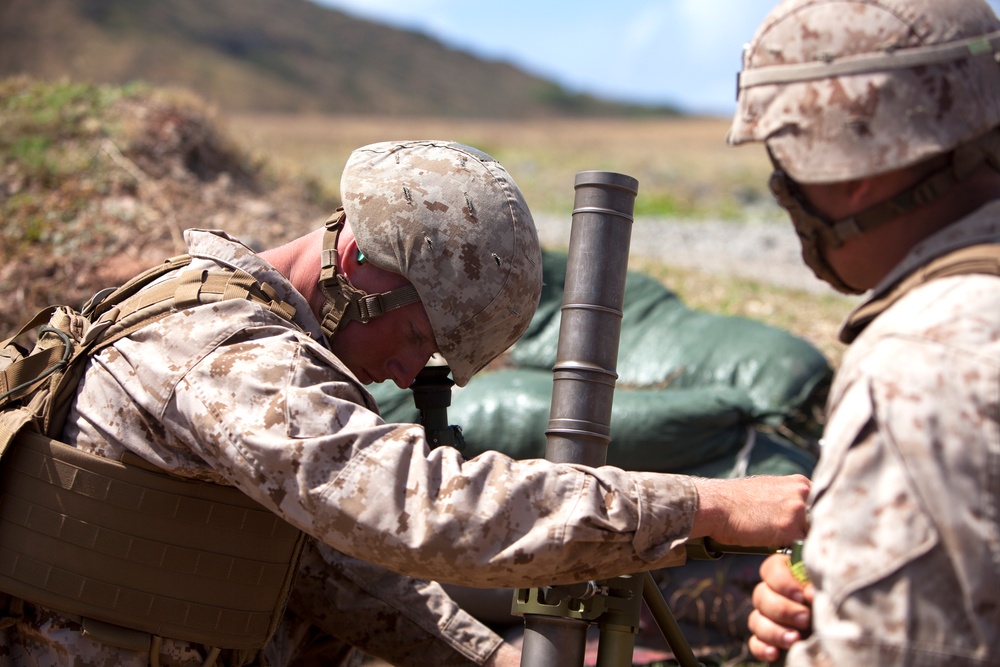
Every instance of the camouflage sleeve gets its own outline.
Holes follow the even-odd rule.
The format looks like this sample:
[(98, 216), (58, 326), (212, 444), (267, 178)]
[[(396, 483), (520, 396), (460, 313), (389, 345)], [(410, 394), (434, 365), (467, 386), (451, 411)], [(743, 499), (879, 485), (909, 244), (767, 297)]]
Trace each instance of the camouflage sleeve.
[[(154, 416), (158, 451), (143, 451), (140, 455), (180, 474), (220, 476), (295, 525), (339, 551), (422, 579), (484, 587), (518, 587), (603, 577), (676, 564), (684, 558), (682, 544), (690, 530), (697, 501), (694, 485), (687, 477), (559, 465), (543, 460), (516, 461), (492, 451), (466, 462), (454, 448), (428, 449), (421, 426), (385, 424), (371, 408), (372, 399), (324, 347), (243, 302), (215, 304), (212, 326), (201, 327), (192, 322), (180, 333), (174, 315), (117, 344), (106, 364), (145, 412)], [(150, 448), (146, 434), (130, 447)]]
[(500, 637), (458, 607), (438, 584), (431, 582), (411, 579), (375, 565), (346, 556), (322, 544), (310, 541), (304, 551), (297, 580), (289, 600), (289, 611), (312, 624), (325, 634), (399, 667), (426, 665), (463, 666), (482, 665), (502, 643)]

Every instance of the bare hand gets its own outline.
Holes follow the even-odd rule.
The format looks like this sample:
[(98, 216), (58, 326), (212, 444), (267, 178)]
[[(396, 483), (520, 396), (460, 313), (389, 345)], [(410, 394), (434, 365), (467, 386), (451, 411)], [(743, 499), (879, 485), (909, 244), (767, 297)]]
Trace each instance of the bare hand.
[(699, 496), (699, 503), (690, 537), (709, 537), (725, 545), (789, 547), (795, 540), (804, 539), (808, 528), (806, 501), (810, 488), (810, 482), (805, 476), (799, 474), (776, 477), (752, 477), (730, 480), (697, 478), (695, 483)]
[(766, 559), (759, 570), (763, 581), (755, 587), (752, 599), (755, 606), (748, 619), (748, 627), (752, 635), (748, 643), (751, 653), (759, 660), (770, 663), (776, 661), (783, 651), (808, 634), (811, 627), (811, 605), (813, 600), (814, 590), (811, 584), (802, 584), (792, 574), (789, 565), (789, 557), (785, 555), (773, 555)]

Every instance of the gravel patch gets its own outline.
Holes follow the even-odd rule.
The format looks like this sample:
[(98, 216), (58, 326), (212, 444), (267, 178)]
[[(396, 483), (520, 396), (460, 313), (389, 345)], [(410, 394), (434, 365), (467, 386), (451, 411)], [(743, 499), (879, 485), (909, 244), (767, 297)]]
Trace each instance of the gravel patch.
[[(799, 289), (819, 294), (836, 293), (830, 286), (816, 278), (802, 261), (798, 239), (790, 223), (778, 222), (695, 221), (675, 219), (637, 218), (631, 227), (630, 256), (656, 260), (665, 264), (754, 280), (778, 286)], [(564, 249), (568, 246), (572, 216), (543, 215), (535, 217), (541, 243), (546, 247)]]

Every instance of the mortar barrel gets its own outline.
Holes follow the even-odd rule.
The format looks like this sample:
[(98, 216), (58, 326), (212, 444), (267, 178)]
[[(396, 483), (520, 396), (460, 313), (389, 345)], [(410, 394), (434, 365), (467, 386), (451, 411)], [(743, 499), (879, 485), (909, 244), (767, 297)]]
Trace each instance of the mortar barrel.
[(554, 381), (549, 423), (546, 432), (546, 458), (551, 461), (582, 464), (594, 467), (605, 465), (610, 437), (610, 424), (623, 310), (624, 292), (633, 219), (634, 204), (639, 182), (630, 176), (606, 171), (587, 171), (576, 174), (574, 203), (556, 361), (553, 370)]

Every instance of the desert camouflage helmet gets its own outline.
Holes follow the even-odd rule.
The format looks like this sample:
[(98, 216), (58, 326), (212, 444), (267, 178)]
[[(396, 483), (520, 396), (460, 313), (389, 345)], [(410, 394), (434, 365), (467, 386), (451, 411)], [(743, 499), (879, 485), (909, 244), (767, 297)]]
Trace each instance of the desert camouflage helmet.
[[(769, 184), (780, 205), (788, 211), (801, 241), (803, 259), (818, 277), (845, 293), (862, 291), (846, 283), (827, 262), (824, 248), (833, 248), (907, 212), (935, 200), (971, 175), (984, 161), (1000, 171), (1000, 83), (1000, 22), (984, 0), (784, 0), (767, 16), (744, 51), (743, 68), (738, 80), (738, 107), (727, 139), (730, 144), (763, 141), (776, 168)], [(833, 220), (815, 210), (798, 189), (796, 183), (827, 183), (865, 178), (907, 167), (941, 154), (950, 154), (950, 164), (892, 197), (843, 219)]]
[(763, 140), (781, 168), (797, 181), (811, 183), (834, 182), (866, 177), (914, 164), (980, 136), (1000, 124), (1000, 71), (995, 54), (1000, 45), (1000, 22), (984, 0), (784, 0), (771, 11), (745, 49), (738, 87), (738, 106), (728, 139), (732, 144)]
[[(380, 268), (405, 276), (415, 289), (415, 295), (406, 287), (381, 296), (388, 302), (375, 310), (384, 310), (419, 299), (426, 309), (439, 350), (447, 361), (459, 386), (465, 385), (475, 373), (513, 344), (527, 328), (537, 306), (542, 284), (541, 254), (536, 229), (522, 194), (507, 171), (489, 155), (471, 147), (447, 141), (400, 141), (371, 144), (352, 152), (340, 180), (344, 214), (367, 261)], [(325, 290), (329, 297), (337, 297), (327, 267), (331, 262), (324, 256)], [(351, 292), (350, 284), (340, 279), (340, 292)]]

